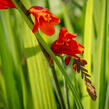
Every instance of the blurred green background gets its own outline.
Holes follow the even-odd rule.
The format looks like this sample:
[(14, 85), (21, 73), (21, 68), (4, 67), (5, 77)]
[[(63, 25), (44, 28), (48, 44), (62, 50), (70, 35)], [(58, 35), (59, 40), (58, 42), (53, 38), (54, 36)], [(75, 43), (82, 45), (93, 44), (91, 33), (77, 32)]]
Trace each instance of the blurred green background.
[[(26, 24), (23, 18), (17, 10), (18, 9), (10, 9), (6, 10), (0, 10), (0, 109), (61, 109), (57, 94), (54, 82), (51, 71), (45, 58), (43, 54), (40, 49), (35, 37), (30, 30)], [(60, 27), (65, 27), (72, 33), (78, 33), (78, 37), (76, 39), (80, 43), (84, 45), (85, 49), (83, 57), (87, 60), (88, 64), (86, 67), (91, 75), (92, 82), (96, 89), (97, 95), (97, 101), (92, 101), (88, 94), (86, 90), (86, 86), (84, 85), (84, 81), (82, 80), (80, 75), (73, 71), (72, 65), (69, 65), (66, 70), (74, 85), (76, 90), (79, 94), (81, 99), (79, 100), (82, 102), (84, 109), (109, 109), (109, 11), (109, 0), (21, 0), (27, 9), (34, 5), (42, 6), (46, 8), (49, 8), (52, 13), (56, 15), (61, 19), (61, 23), (56, 27), (56, 33), (51, 37), (46, 36), (45, 34), (41, 33), (41, 35), (48, 44), (49, 46), (53, 41), (57, 39), (59, 33)], [(65, 99), (64, 89), (63, 76), (59, 70), (55, 64), (55, 66), (60, 86), (64, 99)], [(74, 101), (74, 98), (70, 90), (69, 91), (70, 109), (78, 109)]]

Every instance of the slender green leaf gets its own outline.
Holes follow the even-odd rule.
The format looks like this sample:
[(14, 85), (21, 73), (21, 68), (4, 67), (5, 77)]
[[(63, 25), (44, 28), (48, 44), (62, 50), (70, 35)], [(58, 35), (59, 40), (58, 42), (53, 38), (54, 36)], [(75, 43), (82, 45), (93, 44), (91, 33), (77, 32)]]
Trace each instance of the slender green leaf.
[[(91, 60), (92, 54), (91, 56), (92, 50), (92, 23), (93, 19), (92, 21), (93, 15), (93, 0), (88, 0), (87, 5), (85, 17), (84, 32), (84, 48), (85, 46), (84, 54), (84, 58), (87, 62), (88, 63), (86, 67), (87, 67), (89, 75), (90, 73), (91, 75)], [(92, 108), (90, 106), (90, 100), (89, 96), (83, 98), (84, 106), (85, 107), (87, 103), (87, 109), (88, 109)], [(89, 94), (86, 92), (86, 87), (84, 83), (82, 84), (84, 84), (84, 89), (83, 90), (84, 94), (83, 92), (84, 96), (87, 94), (85, 93)]]

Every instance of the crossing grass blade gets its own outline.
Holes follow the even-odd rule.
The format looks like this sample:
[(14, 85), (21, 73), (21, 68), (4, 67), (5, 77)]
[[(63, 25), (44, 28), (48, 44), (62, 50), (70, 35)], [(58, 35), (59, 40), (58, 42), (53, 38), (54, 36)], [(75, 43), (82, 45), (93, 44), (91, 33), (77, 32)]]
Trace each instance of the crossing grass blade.
[[(93, 33), (92, 35), (92, 29), (93, 15), (93, 0), (88, 0), (87, 4), (85, 17), (84, 26), (84, 48), (85, 46), (84, 54), (84, 58), (87, 62), (88, 63), (86, 67), (88, 71), (88, 72), (91, 76), (91, 61), (92, 57), (91, 59), (92, 55), (92, 39), (93, 35), (92, 37)], [(92, 108), (90, 106), (90, 99), (88, 95), (87, 97), (84, 97), (83, 99), (84, 107), (84, 109), (87, 103), (87, 109), (88, 109)], [(83, 89), (83, 96), (87, 95), (85, 94), (87, 93), (88, 94), (86, 90), (86, 87), (84, 83), (83, 84), (84, 88)]]
[(63, 11), (62, 12), (63, 17), (64, 21), (64, 24), (66, 28), (67, 28), (70, 33), (74, 33), (73, 26), (72, 28), (70, 17), (69, 19), (68, 12), (68, 6), (64, 6), (66, 5), (63, 3), (61, 3)]
[[(6, 93), (5, 82), (4, 84), (4, 79), (1, 69), (0, 70), (0, 109), (3, 108), (7, 109), (8, 105), (6, 101), (7, 101)], [(0, 64), (0, 66), (1, 66), (1, 65)]]
[(105, 109), (108, 109), (109, 107), (109, 82), (108, 82), (106, 94), (106, 98), (105, 105)]
[[(0, 42), (1, 40), (0, 47), (0, 54), (2, 58), (1, 57), (1, 62), (2, 70), (4, 78), (4, 82), (6, 89), (6, 93), (7, 101), (6, 101), (7, 103), (7, 107), (11, 109), (11, 108), (15, 108), (17, 109), (21, 108), (22, 109), (20, 102), (19, 95), (18, 97), (18, 92), (17, 88), (15, 84), (16, 84), (14, 77), (14, 70), (13, 63), (13, 59), (7, 46), (7, 43), (4, 36), (6, 35), (2, 34), (1, 33)], [(2, 22), (1, 25), (1, 30), (4, 31), (2, 27)], [(0, 21), (2, 21), (1, 19)]]
[[(54, 97), (51, 84), (50, 77), (49, 73), (51, 73), (47, 69), (46, 61), (42, 53), (41, 52), (40, 47), (39, 47), (37, 42), (34, 36), (33, 34), (32, 36), (32, 33), (26, 25), (27, 24), (23, 24), (26, 26), (24, 26), (25, 30), (24, 31), (26, 35), (24, 38), (24, 46), (26, 51), (25, 51), (27, 58), (28, 78), (29, 76), (30, 85), (32, 93), (32, 96), (34, 104), (34, 108), (36, 109), (38, 108), (43, 109), (43, 108), (47, 109), (51, 109), (51, 108), (55, 109), (56, 107), (55, 100), (54, 102)], [(33, 52), (30, 52), (31, 51)]]
[(107, 50), (106, 52), (107, 38), (107, 0), (103, 0), (100, 2), (97, 0), (94, 3), (95, 10), (94, 13), (94, 19), (96, 31), (96, 34), (95, 39), (97, 39), (95, 46), (96, 46), (94, 53), (93, 61), (94, 66), (95, 82), (95, 86), (97, 90), (97, 100), (94, 104), (93, 102), (94, 105), (91, 105), (97, 109), (100, 108), (100, 109), (104, 108), (105, 103), (106, 85), (107, 87), (106, 82), (106, 54)]
[(56, 1), (52, 0), (48, 0), (49, 7), (52, 13), (54, 13), (56, 15), (62, 15), (62, 10), (61, 1), (59, 0), (54, 0)]

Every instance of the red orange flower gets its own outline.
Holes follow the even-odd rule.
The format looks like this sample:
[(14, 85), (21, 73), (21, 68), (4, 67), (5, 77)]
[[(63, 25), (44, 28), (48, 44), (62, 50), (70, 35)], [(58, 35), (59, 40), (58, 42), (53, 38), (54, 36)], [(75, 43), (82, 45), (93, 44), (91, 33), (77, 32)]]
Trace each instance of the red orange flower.
[(11, 8), (15, 8), (17, 7), (13, 4), (12, 0), (0, 0), (0, 9), (6, 9)]
[(51, 48), (55, 55), (57, 55), (66, 54), (71, 56), (78, 57), (78, 56), (75, 55), (77, 54), (82, 54), (84, 50), (84, 47), (76, 41), (72, 39), (74, 38), (78, 35), (76, 34), (71, 34), (66, 30), (67, 29), (63, 27), (60, 31), (59, 37), (51, 46)]
[(49, 9), (38, 6), (32, 6), (29, 10), (28, 12), (29, 14), (33, 14), (35, 18), (35, 23), (32, 31), (33, 31), (34, 34), (36, 32), (38, 28), (40, 28), (42, 32), (43, 32), (49, 36), (53, 35), (55, 32), (54, 25), (56, 25), (60, 23), (60, 19), (56, 16), (52, 14), (49, 10)]
[(86, 70), (84, 67), (87, 63), (87, 61), (77, 56), (76, 54), (82, 54), (84, 50), (84, 47), (78, 43), (78, 42), (73, 39), (74, 38), (78, 35), (76, 34), (71, 34), (65, 29), (67, 28), (62, 28), (60, 31), (59, 37), (51, 46), (51, 48), (55, 55), (59, 55), (59, 56), (63, 54), (66, 54), (67, 55), (65, 59), (65, 63), (67, 66), (70, 62), (72, 55), (74, 58), (72, 65), (73, 63), (73, 70), (78, 72), (79, 74), (81, 71), (81, 76), (83, 80), (84, 78), (85, 82), (87, 91), (90, 96), (93, 100), (96, 100), (96, 96), (97, 98), (95, 88), (92, 84), (90, 79), (88, 78), (92, 77), (88, 74), (87, 68)]

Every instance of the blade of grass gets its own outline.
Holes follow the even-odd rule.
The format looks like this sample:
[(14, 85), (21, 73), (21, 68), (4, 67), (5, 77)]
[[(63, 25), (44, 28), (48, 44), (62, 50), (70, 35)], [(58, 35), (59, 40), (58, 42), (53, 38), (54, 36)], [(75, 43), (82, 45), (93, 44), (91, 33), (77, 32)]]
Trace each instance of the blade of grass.
[(109, 44), (109, 11), (108, 13), (109, 7), (109, 0), (107, 0), (107, 27), (108, 25), (107, 30), (107, 47), (106, 52), (107, 50), (106, 58), (107, 62), (106, 60), (106, 77), (108, 82), (109, 80), (109, 72), (108, 74), (109, 70), (109, 66), (108, 68), (109, 64), (109, 48), (108, 50)]
[(107, 3), (107, 0), (101, 0), (101, 2), (98, 1), (100, 0), (96, 0), (95, 2), (94, 0), (94, 10), (95, 8), (94, 15), (94, 19), (97, 32), (96, 31), (97, 35), (96, 33), (97, 42), (96, 45), (97, 43), (94, 53), (94, 68), (95, 78), (96, 76), (95, 81), (95, 86), (97, 90), (97, 100), (96, 102), (92, 104), (92, 108), (93, 107), (97, 109), (100, 108), (100, 109), (104, 108), (105, 103), (106, 85), (106, 80), (105, 76), (106, 72), (106, 46), (107, 30), (107, 5), (106, 7)]
[(61, 15), (62, 13), (61, 1), (59, 0), (48, 0), (48, 2), (51, 12), (52, 12), (56, 15)]
[[(106, 80), (106, 59), (107, 61), (106, 57), (107, 51), (106, 52), (107, 42), (107, 35), (108, 37), (107, 32), (107, 0), (105, 0), (104, 5), (104, 22), (103, 35), (102, 33), (103, 37), (103, 41), (102, 52), (102, 58), (101, 63), (102, 63), (101, 67), (100, 76), (100, 93), (98, 94), (100, 94), (99, 97), (100, 96), (99, 100), (100, 101), (99, 104), (100, 109), (104, 108), (105, 104), (106, 92), (106, 83), (107, 85)], [(101, 96), (100, 97), (101, 94), (103, 95)]]
[[(91, 56), (92, 50), (91, 52), (92, 46), (92, 20), (93, 16), (92, 18), (93, 14), (93, 0), (88, 0), (86, 10), (85, 18), (84, 33), (84, 48), (85, 46), (84, 54), (84, 58), (87, 62), (88, 63), (86, 67), (88, 71), (88, 72), (91, 76)], [(84, 108), (86, 105), (87, 103), (87, 109), (91, 109), (90, 104), (90, 100), (89, 96), (83, 98)], [(84, 85), (83, 90), (83, 95), (86, 96), (84, 95), (88, 94), (86, 90), (86, 87), (84, 82), (83, 85), (84, 83), (83, 87)]]
[[(2, 58), (1, 57), (1, 61), (2, 65), (1, 65), (4, 78), (6, 90), (6, 92), (8, 107), (10, 109), (14, 108), (18, 109), (22, 109), (21, 107), (20, 100), (18, 94), (17, 88), (15, 84), (16, 83), (14, 77), (13, 72), (14, 71), (13, 67), (14, 69), (13, 64), (13, 60), (9, 50), (7, 46), (6, 39), (5, 41), (4, 37), (5, 39), (4, 34), (1, 34), (0, 39), (1, 43), (0, 44), (0, 54)], [(3, 20), (0, 20), (0, 30), (4, 31), (3, 30), (3, 29), (1, 25), (2, 25), (1, 21)]]
[(6, 94), (6, 90), (3, 76), (1, 69), (0, 70), (0, 109), (4, 108), (7, 109), (8, 107)]
[[(32, 57), (28, 57), (27, 60), (28, 71), (29, 79), (31, 84), (31, 88), (33, 99), (34, 104), (35, 108), (34, 106), (35, 109), (39, 108), (44, 109), (42, 108), (46, 109), (50, 109), (53, 108), (55, 109), (56, 107), (54, 100), (53, 93), (52, 93), (50, 81), (48, 71), (44, 62), (45, 62), (45, 60), (41, 52), (38, 52), (37, 55), (33, 55)], [(26, 37), (24, 37), (24, 44), (25, 48), (31, 48), (31, 50), (34, 45), (34, 47), (38, 45), (35, 39), (31, 33), (31, 31), (26, 26), (25, 24), (24, 28), (25, 28), (24, 32), (25, 30)], [(34, 50), (33, 52), (41, 50), (38, 48), (40, 47), (33, 49)], [(27, 55), (31, 52), (26, 52), (26, 56)], [(36, 92), (37, 90), (37, 94)]]
[[(25, 92), (25, 83), (23, 73), (21, 66), (21, 59), (20, 55), (22, 55), (18, 52), (20, 51), (19, 48), (20, 50), (19, 46), (20, 48), (19, 36), (18, 38), (16, 34), (14, 30), (13, 32), (13, 27), (10, 17), (10, 12), (7, 10), (6, 12), (5, 10), (3, 14), (2, 12), (2, 16), (3, 28), (5, 32), (5, 39), (7, 42), (7, 46), (9, 50), (11, 57), (12, 55), (13, 63), (13, 71), (14, 71), (13, 75), (15, 79), (16, 86), (17, 88), (18, 94), (22, 108), (24, 108), (25, 105), (24, 100), (24, 96), (23, 96)], [(15, 27), (16, 29), (17, 31), (17, 27)]]
[(69, 18), (68, 14), (68, 10), (64, 3), (61, 3), (63, 11), (62, 12), (65, 26), (68, 30), (70, 33), (74, 33), (73, 27), (72, 27), (70, 18)]
[(105, 105), (105, 109), (108, 109), (109, 107), (109, 82), (108, 82), (106, 95), (106, 100)]

